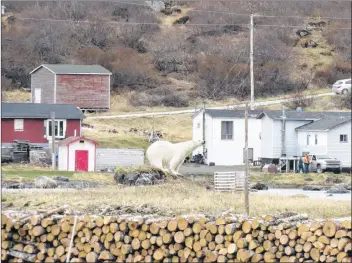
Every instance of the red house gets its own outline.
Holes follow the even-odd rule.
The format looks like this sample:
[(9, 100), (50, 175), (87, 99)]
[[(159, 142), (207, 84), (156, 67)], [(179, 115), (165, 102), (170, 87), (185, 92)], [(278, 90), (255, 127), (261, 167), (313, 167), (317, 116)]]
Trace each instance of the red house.
[(39, 103), (64, 104), (73, 104), (77, 106), (82, 110), (108, 110), (110, 107), (110, 77), (112, 73), (100, 65), (82, 65), (60, 64), (43, 64), (30, 72), (31, 78), (32, 103)]
[(46, 147), (51, 140), (51, 127), (52, 123), (51, 118), (51, 112), (55, 112), (55, 136), (56, 140), (61, 140), (71, 136), (81, 136), (81, 121), (84, 117), (84, 116), (80, 109), (71, 104), (46, 104), (24, 103), (2, 103), (1, 115), (1, 145), (12, 144), (14, 140), (26, 140), (33, 144), (37, 144)]

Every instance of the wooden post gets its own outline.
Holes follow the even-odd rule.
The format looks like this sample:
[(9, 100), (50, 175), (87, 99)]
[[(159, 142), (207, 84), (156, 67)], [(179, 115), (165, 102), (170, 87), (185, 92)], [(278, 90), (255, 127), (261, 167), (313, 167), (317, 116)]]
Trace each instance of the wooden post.
[(248, 173), (249, 168), (248, 163), (248, 103), (246, 103), (245, 108), (245, 204), (246, 214), (249, 215), (249, 196), (248, 183), (249, 171)]
[[(205, 107), (205, 102), (203, 99), (203, 105), (202, 120), (202, 138), (204, 142), (206, 140), (205, 136), (206, 138), (205, 133), (205, 113), (206, 105)], [(206, 146), (204, 143), (203, 148), (203, 158), (206, 159)]]
[(55, 112), (51, 112), (51, 120), (52, 126), (51, 124), (52, 141), (52, 170), (55, 170), (56, 164), (55, 146)]

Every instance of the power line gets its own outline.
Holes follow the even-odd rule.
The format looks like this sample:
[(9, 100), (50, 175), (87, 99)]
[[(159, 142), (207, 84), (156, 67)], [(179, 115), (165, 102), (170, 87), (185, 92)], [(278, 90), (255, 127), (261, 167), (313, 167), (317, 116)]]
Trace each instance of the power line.
[[(220, 10), (207, 10), (195, 9), (192, 9), (187, 11), (188, 12), (197, 12), (216, 13), (225, 14), (241, 16), (250, 16), (250, 13), (236, 13)], [(297, 16), (277, 15), (268, 15), (262, 14), (264, 15), (256, 14), (258, 15), (254, 15), (254, 17), (263, 17), (274, 18), (278, 17), (287, 18), (308, 18), (311, 16)], [(114, 1), (112, 2), (127, 4), (132, 5), (136, 5), (141, 6), (150, 7), (150, 5), (144, 4), (135, 3), (131, 2), (118, 1)], [(351, 18), (331, 17), (323, 16), (325, 17), (318, 17), (321, 19), (325, 19), (344, 20), (351, 20)]]
[[(84, 24), (95, 23), (99, 21), (79, 20), (69, 20), (59, 19), (37, 18), (28, 18), (18, 17), (17, 19), (21, 20), (38, 21), (59, 22), (64, 22), (79, 23), (77, 24), (84, 23)], [(225, 24), (225, 23), (220, 24), (204, 23), (194, 23), (192, 24), (174, 24), (177, 26), (228, 26), (232, 26), (249, 27), (249, 24), (233, 24), (229, 23)], [(153, 22), (147, 23), (149, 22), (128, 22), (108, 21), (103, 21), (108, 24), (129, 25), (133, 26), (136, 25), (156, 25), (160, 26), (161, 24)], [(270, 24), (272, 25), (260, 24), (256, 24), (255, 27), (271, 27), (292, 28), (301, 28), (305, 26), (300, 26), (278, 25)], [(332, 29), (337, 30), (341, 30), (352, 29), (352, 28), (329, 28)], [(322, 27), (309, 27), (312, 29), (319, 29)]]

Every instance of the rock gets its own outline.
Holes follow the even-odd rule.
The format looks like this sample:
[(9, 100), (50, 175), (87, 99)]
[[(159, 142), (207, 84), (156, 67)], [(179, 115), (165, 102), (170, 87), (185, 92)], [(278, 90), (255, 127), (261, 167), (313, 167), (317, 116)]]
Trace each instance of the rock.
[(298, 36), (303, 37), (311, 34), (309, 31), (305, 30), (298, 30), (296, 33)]
[(307, 48), (311, 47), (314, 48), (318, 46), (318, 45), (315, 41), (311, 40), (306, 41), (303, 45), (302, 43), (302, 47)]
[(346, 189), (346, 188), (345, 184), (338, 184), (331, 187), (331, 188), (327, 190), (327, 193), (333, 193), (337, 194), (350, 193), (350, 191)]
[(117, 172), (115, 173), (114, 178), (115, 182), (119, 184), (128, 185), (147, 185), (160, 184), (164, 182), (165, 176), (162, 171), (142, 172), (144, 171), (140, 172), (135, 172), (118, 174)]
[(308, 177), (309, 178), (304, 178), (304, 181), (313, 181), (313, 179)]
[(314, 185), (306, 185), (308, 186), (304, 186), (303, 189), (305, 191), (319, 191), (323, 190), (323, 187), (322, 186)]
[(59, 181), (63, 181), (68, 182), (69, 180), (69, 178), (65, 176), (57, 176), (53, 178), (54, 180)]
[(184, 24), (189, 20), (189, 16), (185, 16), (183, 17), (182, 17), (178, 19), (175, 21), (174, 20), (174, 24)]
[(337, 184), (342, 183), (342, 180), (340, 178), (328, 177), (325, 181), (326, 184)]
[(250, 189), (259, 190), (268, 190), (268, 186), (262, 183), (259, 183), (259, 182), (255, 184), (250, 187)]
[(56, 188), (58, 184), (57, 183), (56, 181), (46, 176), (39, 176), (41, 177), (37, 177), (34, 182), (35, 188)]

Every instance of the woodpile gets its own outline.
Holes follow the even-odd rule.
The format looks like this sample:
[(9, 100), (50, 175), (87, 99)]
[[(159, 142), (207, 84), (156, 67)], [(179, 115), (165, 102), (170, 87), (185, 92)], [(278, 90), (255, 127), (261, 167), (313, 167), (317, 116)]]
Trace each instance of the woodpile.
[(200, 215), (185, 216), (168, 219), (143, 216), (82, 216), (52, 215), (59, 213), (60, 208), (40, 215), (29, 215), (15, 218), (2, 214), (1, 218), (2, 232), (2, 244), (1, 257), (2, 261), (15, 262), (65, 262), (69, 256), (69, 262), (98, 262), (102, 261), (127, 262), (328, 262), (351, 262), (351, 221), (336, 222), (330, 221), (319, 221), (309, 222), (307, 216), (287, 213), (274, 216), (264, 216), (256, 219), (224, 214), (220, 217), (207, 217)]

